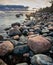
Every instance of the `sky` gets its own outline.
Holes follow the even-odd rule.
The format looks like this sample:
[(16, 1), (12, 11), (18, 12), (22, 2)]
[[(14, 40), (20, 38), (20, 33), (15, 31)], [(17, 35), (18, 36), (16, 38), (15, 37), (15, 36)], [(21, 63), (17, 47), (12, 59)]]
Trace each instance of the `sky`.
[(31, 8), (42, 8), (48, 6), (48, 7), (52, 5), (49, 3), (49, 0), (0, 0), (0, 4), (7, 5), (20, 5), (29, 6)]

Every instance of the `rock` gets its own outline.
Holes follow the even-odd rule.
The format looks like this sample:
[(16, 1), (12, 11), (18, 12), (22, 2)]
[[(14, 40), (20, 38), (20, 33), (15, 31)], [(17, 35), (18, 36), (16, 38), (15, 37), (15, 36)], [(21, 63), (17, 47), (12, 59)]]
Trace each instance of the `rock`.
[(13, 37), (14, 40), (19, 40), (19, 35), (16, 35), (14, 36)]
[(33, 35), (35, 33), (33, 32), (29, 32), (28, 35)]
[(13, 27), (18, 26), (20, 27), (20, 23), (16, 22), (18, 23), (14, 23), (10, 25)]
[(25, 53), (29, 52), (29, 49), (27, 45), (19, 45), (21, 46), (16, 46), (13, 51), (13, 54), (18, 55), (23, 55)]
[(29, 53), (24, 53), (26, 54), (23, 54), (24, 57), (29, 57)]
[(43, 30), (42, 28), (42, 33), (49, 33), (49, 30), (46, 26)]
[(26, 29), (24, 30), (23, 30), (22, 34), (26, 36), (28, 35), (28, 30)]
[(27, 26), (33, 26), (37, 23), (35, 21), (31, 20), (32, 21), (28, 21), (24, 24)]
[(11, 52), (14, 48), (13, 44), (9, 41), (4, 41), (0, 43), (0, 56), (3, 56), (9, 52)]
[(21, 35), (21, 33), (19, 29), (18, 29), (12, 28), (14, 29), (10, 29), (8, 33), (9, 36)]
[(7, 65), (1, 58), (0, 60), (0, 65)]
[(23, 43), (23, 44), (26, 43), (27, 43), (28, 38), (27, 37), (22, 35), (23, 36), (21, 36), (19, 41)]
[(48, 36), (52, 36), (53, 38), (53, 32), (51, 32), (48, 34)]
[(0, 36), (0, 40), (3, 40), (3, 36), (1, 34)]
[(53, 31), (53, 26), (50, 26), (47, 28), (51, 31)]
[(53, 46), (52, 46), (50, 51), (49, 52), (52, 59), (53, 57)]
[(45, 52), (51, 48), (51, 43), (44, 37), (40, 35), (36, 35), (38, 36), (30, 37), (29, 37), (28, 41), (28, 45), (31, 50), (35, 53), (40, 53)]
[(10, 38), (10, 43), (11, 41), (13, 45), (16, 46), (17, 46), (18, 42), (17, 40), (11, 39)]
[(34, 28), (34, 33), (38, 33), (37, 34), (41, 33), (41, 30), (39, 26), (38, 26)]
[(29, 65), (26, 63), (18, 63), (20, 64), (15, 64), (18, 65)]
[(2, 39), (7, 39), (9, 37), (6, 32), (2, 32), (4, 33), (0, 33), (0, 35), (4, 38)]
[(38, 55), (34, 55), (31, 59), (31, 64), (34, 65), (53, 65), (53, 61), (52, 58), (49, 57), (49, 56), (41, 54), (36, 54)]

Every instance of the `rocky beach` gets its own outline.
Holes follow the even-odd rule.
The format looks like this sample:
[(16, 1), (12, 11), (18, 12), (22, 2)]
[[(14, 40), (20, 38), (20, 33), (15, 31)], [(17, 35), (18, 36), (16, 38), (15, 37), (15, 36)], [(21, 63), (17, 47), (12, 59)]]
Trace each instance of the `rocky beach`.
[(53, 65), (53, 12), (48, 12), (50, 11), (46, 12), (38, 11), (37, 12), (28, 14), (27, 13), (25, 14), (26, 18), (22, 23), (17, 22), (13, 23), (9, 26), (5, 27), (7, 26), (2, 27), (4, 28), (0, 27), (0, 65)]

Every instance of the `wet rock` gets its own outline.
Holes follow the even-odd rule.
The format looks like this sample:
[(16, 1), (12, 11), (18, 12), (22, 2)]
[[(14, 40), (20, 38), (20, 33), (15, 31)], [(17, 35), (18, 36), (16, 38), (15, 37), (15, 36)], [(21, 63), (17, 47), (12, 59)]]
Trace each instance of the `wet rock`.
[(20, 27), (20, 23), (16, 22), (18, 23), (14, 23), (10, 25), (13, 26), (11, 27), (18, 26)]
[(23, 55), (25, 53), (29, 52), (29, 47), (26, 45), (19, 45), (21, 46), (16, 46), (13, 51), (14, 54), (17, 55)]
[(18, 63), (20, 64), (15, 64), (18, 65), (29, 65), (26, 63)]
[(32, 20), (27, 22), (24, 24), (27, 26), (34, 26), (36, 22)]
[(38, 55), (34, 55), (31, 59), (31, 64), (34, 65), (53, 65), (53, 61), (52, 58), (49, 57), (49, 56), (41, 54), (36, 54)]
[(14, 29), (10, 29), (8, 33), (9, 36), (21, 35), (21, 33), (19, 29), (18, 29), (12, 28)]
[(6, 54), (12, 51), (14, 48), (13, 44), (9, 41), (4, 41), (0, 43), (0, 56), (4, 56)]
[(13, 37), (14, 40), (19, 40), (19, 35), (16, 35), (14, 36)]
[(1, 58), (0, 60), (0, 65), (7, 65)]
[(3, 30), (7, 31), (11, 29), (11, 28), (12, 27), (8, 27)]
[(41, 53), (46, 51), (50, 49), (51, 48), (51, 44), (45, 37), (38, 35), (34, 37), (29, 37), (28, 41), (28, 45), (31, 50), (35, 53)]

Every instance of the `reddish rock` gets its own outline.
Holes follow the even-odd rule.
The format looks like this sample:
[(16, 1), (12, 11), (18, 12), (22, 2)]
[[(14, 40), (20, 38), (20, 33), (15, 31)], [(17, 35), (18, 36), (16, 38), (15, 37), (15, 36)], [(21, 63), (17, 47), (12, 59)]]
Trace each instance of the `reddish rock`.
[(0, 65), (7, 65), (1, 58), (0, 60)]
[(29, 32), (28, 35), (33, 35), (35, 33), (33, 32)]
[(4, 56), (6, 53), (11, 52), (14, 48), (13, 44), (9, 41), (2, 41), (4, 42), (0, 43), (0, 56)]
[(51, 44), (46, 38), (39, 35), (38, 36), (34, 37), (36, 36), (32, 37), (29, 37), (28, 41), (28, 45), (33, 52), (36, 53), (41, 53), (46, 51), (50, 49), (51, 48)]

